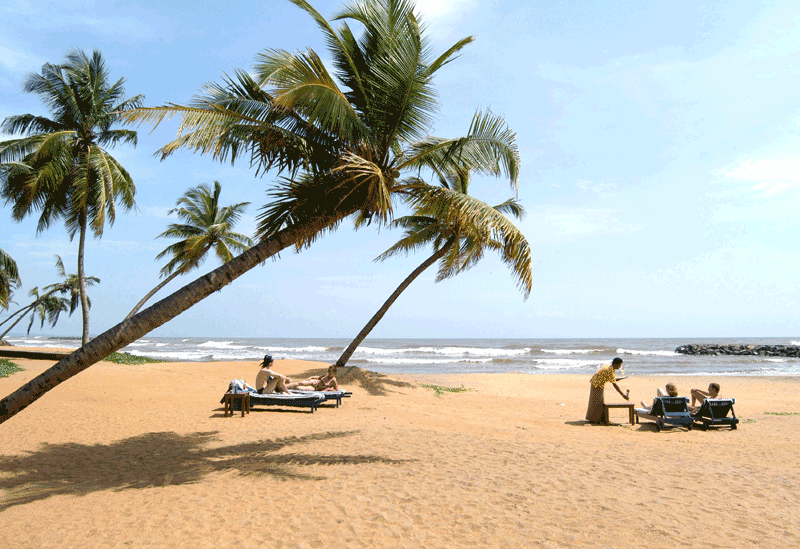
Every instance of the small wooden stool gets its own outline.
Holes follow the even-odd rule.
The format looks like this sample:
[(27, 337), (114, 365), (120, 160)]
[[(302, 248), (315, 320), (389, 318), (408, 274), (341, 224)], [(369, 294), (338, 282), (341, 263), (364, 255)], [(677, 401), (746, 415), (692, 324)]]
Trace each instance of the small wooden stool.
[(234, 414), (234, 403), (238, 402), (240, 406), (243, 418), (246, 413), (250, 413), (250, 393), (231, 393), (229, 392), (224, 394), (224, 414), (226, 418), (230, 414), (231, 418)]
[(631, 425), (635, 424), (634, 404), (626, 403), (619, 403), (617, 404), (604, 404), (603, 411), (603, 417), (605, 425), (609, 425), (609, 409), (614, 408), (627, 408), (629, 412), (629, 420)]

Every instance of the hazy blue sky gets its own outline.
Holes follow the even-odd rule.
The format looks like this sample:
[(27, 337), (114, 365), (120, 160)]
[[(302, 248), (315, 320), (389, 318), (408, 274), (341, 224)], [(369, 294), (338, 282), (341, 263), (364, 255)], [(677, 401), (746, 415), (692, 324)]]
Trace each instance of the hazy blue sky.
[[(794, 336), (799, 334), (800, 207), (800, 10), (796, 2), (639, 2), (596, 2), (436, 0), (419, 4), (438, 52), (467, 34), (477, 37), (460, 58), (439, 72), (440, 113), (432, 133), (443, 138), (464, 135), (474, 110), (488, 108), (504, 116), (517, 133), (522, 162), (518, 196), (529, 213), (520, 226), (532, 245), (535, 269), (532, 296), (525, 302), (502, 263), (494, 256), (459, 277), (434, 285), (434, 270), (415, 281), (372, 334), (377, 337), (652, 337)], [(13, 2), (5, 7), (0, 29), (0, 117), (24, 113), (48, 114), (36, 96), (20, 93), (23, 78), (46, 62), (59, 63), (71, 48), (101, 49), (114, 78), (125, 77), (127, 95), (145, 94), (145, 104), (186, 103), (205, 81), (215, 81), (234, 68), (251, 68), (256, 54), (265, 48), (314, 49), (325, 57), (320, 31), (307, 14), (287, 1), (113, 1), (78, 0), (67, 2)], [(284, 253), (160, 328), (151, 335), (352, 337), (402, 279), (430, 252), (378, 263), (371, 261), (399, 237), (399, 231), (366, 229), (356, 232), (347, 223), (301, 254)], [(155, 238), (172, 221), (165, 214), (188, 187), (218, 179), (223, 185), (223, 202), (252, 202), (238, 230), (250, 234), (274, 174), (256, 178), (245, 161), (233, 167), (184, 152), (160, 163), (152, 153), (176, 135), (175, 120), (152, 133), (141, 127), (138, 148), (120, 147), (111, 152), (130, 170), (137, 185), (138, 213), (121, 214), (100, 240), (88, 240), (86, 271), (103, 281), (91, 294), (93, 335), (117, 323), (159, 279), (155, 256), (171, 242)], [(55, 281), (53, 253), (62, 255), (70, 272), (76, 272), (77, 242), (70, 243), (62, 225), (35, 236), (35, 219), (13, 223), (8, 206), (0, 205), (0, 247), (17, 259), (25, 285), (16, 298), (24, 304), (28, 289)], [(505, 181), (475, 180), (470, 193), (492, 204), (505, 200), (511, 191)], [(80, 334), (80, 313), (41, 333), (64, 335)], [(311, 2), (325, 16), (331, 17), (342, 4), (339, 0)], [(196, 274), (172, 282), (161, 296), (194, 279)]]

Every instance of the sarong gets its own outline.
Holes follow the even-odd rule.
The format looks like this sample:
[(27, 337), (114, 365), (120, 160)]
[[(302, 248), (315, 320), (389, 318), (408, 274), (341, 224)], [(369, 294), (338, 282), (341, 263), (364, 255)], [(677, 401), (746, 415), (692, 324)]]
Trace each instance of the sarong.
[(604, 396), (604, 387), (596, 388), (594, 386), (590, 386), (590, 393), (588, 407), (586, 415), (586, 420), (592, 422), (600, 422), (603, 418)]

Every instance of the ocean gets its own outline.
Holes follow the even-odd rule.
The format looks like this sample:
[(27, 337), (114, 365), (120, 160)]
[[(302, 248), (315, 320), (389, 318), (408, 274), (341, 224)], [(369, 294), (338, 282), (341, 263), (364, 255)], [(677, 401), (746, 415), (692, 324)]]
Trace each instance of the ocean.
[[(694, 343), (800, 345), (800, 337), (779, 338), (583, 339), (366, 339), (347, 364), (381, 373), (424, 374), (499, 373), (516, 372), (528, 374), (591, 374), (601, 365), (618, 356), (624, 360), (625, 375), (784, 376), (800, 376), (800, 359), (751, 356), (693, 356), (677, 354), (673, 351), (680, 345)], [(349, 343), (348, 339), (278, 338), (144, 337), (120, 350), (132, 354), (175, 361), (261, 360), (266, 353), (277, 359), (298, 359), (334, 363)], [(37, 336), (6, 336), (11, 345), (45, 347), (80, 347), (80, 340), (76, 338)]]

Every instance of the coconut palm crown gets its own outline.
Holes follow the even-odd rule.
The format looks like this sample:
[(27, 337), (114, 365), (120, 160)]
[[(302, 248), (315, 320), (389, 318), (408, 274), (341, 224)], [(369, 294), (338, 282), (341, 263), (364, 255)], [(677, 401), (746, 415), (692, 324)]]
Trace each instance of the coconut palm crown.
[(50, 118), (29, 114), (7, 117), (0, 127), (3, 132), (25, 136), (0, 143), (0, 194), (12, 207), (12, 218), (20, 220), (36, 211), (40, 212), (37, 233), (46, 230), (55, 220), (63, 220), (71, 239), (79, 233), (78, 271), (83, 317), (83, 344), (88, 341), (89, 322), (83, 271), (85, 238), (88, 229), (97, 237), (102, 236), (106, 222), (114, 224), (117, 202), (127, 209), (134, 208), (135, 185), (129, 173), (103, 148), (124, 143), (136, 145), (136, 131), (113, 128), (120, 119), (120, 113), (141, 106), (142, 96), (125, 99), (124, 79), (111, 84), (108, 70), (99, 51), (94, 51), (91, 57), (82, 51), (77, 50), (67, 55), (66, 62), (62, 65), (45, 64), (40, 74), (30, 74), (24, 82), (23, 92), (37, 94), (54, 115)]
[[(336, 28), (303, 0), (290, 0), (310, 14), (325, 35), (334, 70), (330, 72), (314, 50), (293, 53), (275, 48), (258, 53), (253, 75), (240, 70), (220, 84), (206, 84), (203, 94), (186, 107), (175, 105), (137, 110), (127, 115), (129, 120), (156, 124), (176, 114), (182, 117), (178, 138), (158, 151), (164, 159), (182, 147), (233, 162), (245, 155), (259, 173), (271, 168), (287, 174), (270, 193), (271, 203), (262, 209), (257, 237), (266, 238), (281, 229), (311, 218), (332, 216), (340, 220), (355, 212), (357, 223), (391, 220), (394, 211), (393, 196), (406, 196), (420, 181), (417, 176), (424, 169), (442, 177), (464, 163), (474, 172), (496, 176), (507, 175), (516, 189), (519, 162), (515, 136), (502, 119), (489, 112), (476, 114), (465, 138), (453, 139), (432, 138), (427, 133), (438, 106), (433, 81), (434, 74), (453, 59), (473, 38), (463, 38), (437, 57), (433, 55), (409, 0), (384, 0), (349, 4), (331, 20), (339, 23)], [(350, 23), (363, 27), (363, 35), (357, 40)]]
[[(34, 301), (16, 311), (1, 322), (0, 326), (14, 320), (0, 335), (0, 339), (9, 333), (26, 315), (31, 314), (30, 321), (26, 332), (29, 333), (36, 319), (39, 318), (42, 328), (46, 320), (54, 328), (62, 312), (68, 311), (70, 316), (81, 306), (79, 277), (75, 274), (67, 274), (61, 256), (55, 255), (57, 272), (62, 281), (45, 286), (41, 295), (37, 286), (29, 292), (30, 296), (34, 297)], [(93, 276), (87, 276), (84, 283), (88, 286), (93, 286), (100, 283), (100, 279)], [(91, 306), (91, 300), (87, 297), (88, 305)], [(67, 293), (69, 297), (64, 297)]]
[(0, 248), (0, 309), (7, 309), (10, 302), (12, 291), (20, 285), (21, 281), (19, 274), (17, 265), (13, 258)]
[[(524, 210), (517, 200), (512, 198), (497, 206), (491, 207), (479, 200), (468, 196), (470, 178), (468, 169), (462, 168), (440, 180), (440, 189), (427, 187), (413, 196), (411, 201), (417, 205), (417, 211), (412, 215), (395, 219), (393, 226), (405, 228), (403, 237), (375, 260), (380, 261), (401, 253), (408, 253), (431, 244), (434, 250), (432, 255), (406, 277), (343, 352), (336, 363), (336, 367), (343, 367), (358, 347), (385, 315), (406, 288), (429, 267), (438, 262), (439, 266), (436, 282), (452, 277), (474, 266), (483, 256), (486, 250), (495, 250), (512, 271), (526, 299), (530, 292), (532, 283), (531, 257), (529, 244), (524, 236), (505, 216), (523, 218)], [(440, 195), (439, 199), (425, 200), (427, 193)]]
[(156, 238), (176, 238), (180, 240), (170, 245), (157, 255), (156, 259), (170, 257), (169, 261), (161, 270), (161, 276), (165, 278), (140, 301), (128, 315), (128, 319), (135, 314), (145, 302), (173, 279), (200, 266), (211, 251), (224, 263), (233, 259), (234, 253), (239, 254), (253, 245), (252, 240), (245, 235), (231, 231), (233, 226), (237, 223), (249, 202), (244, 202), (227, 206), (220, 206), (221, 184), (214, 180), (214, 188), (205, 183), (189, 189), (176, 203), (177, 207), (169, 211), (168, 215), (175, 213), (184, 223), (172, 223)]

